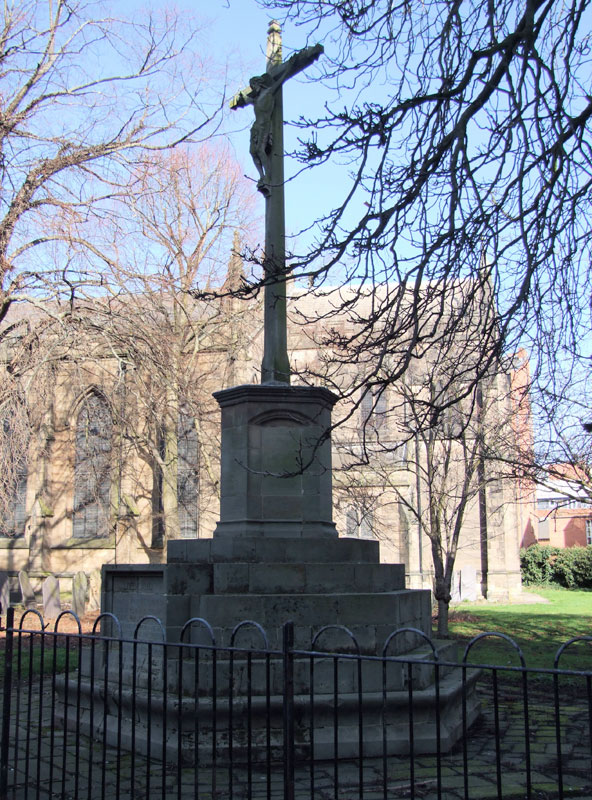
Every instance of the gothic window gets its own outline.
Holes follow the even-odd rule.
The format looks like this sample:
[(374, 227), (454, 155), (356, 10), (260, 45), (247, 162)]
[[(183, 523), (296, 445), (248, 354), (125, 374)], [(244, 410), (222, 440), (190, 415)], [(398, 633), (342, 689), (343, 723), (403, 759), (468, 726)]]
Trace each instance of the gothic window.
[(0, 450), (2, 461), (1, 487), (2, 495), (0, 506), (0, 537), (16, 537), (23, 536), (25, 531), (26, 511), (26, 494), (28, 473), (27, 466), (27, 453), (29, 440), (28, 423), (24, 409), (9, 408), (0, 412), (0, 425), (1, 445)]
[(73, 538), (107, 537), (110, 532), (110, 510), (112, 431), (113, 424), (110, 409), (105, 399), (97, 393), (92, 393), (85, 398), (78, 415), (76, 424), (73, 520)]
[(373, 539), (374, 535), (373, 529), (374, 523), (373, 515), (371, 511), (366, 511), (360, 514), (359, 534), (360, 538)]
[(374, 535), (373, 528), (374, 524), (374, 520), (372, 511), (350, 506), (346, 512), (346, 535), (360, 538), (373, 539)]
[(408, 442), (404, 441), (397, 445), (393, 452), (393, 461), (398, 464), (402, 466), (406, 465), (407, 459), (407, 454)]
[(362, 426), (368, 424), (376, 431), (383, 427), (386, 421), (387, 405), (386, 391), (384, 387), (380, 386), (374, 386), (370, 389), (367, 389), (362, 396), (360, 404), (360, 410)]
[[(197, 434), (193, 417), (182, 411), (178, 419), (177, 442), (177, 509), (179, 525), (179, 534), (181, 538), (198, 538), (198, 485), (199, 451)], [(155, 468), (153, 488), (153, 520), (152, 547), (162, 547), (165, 539), (165, 519), (163, 501), (163, 476), (160, 468)], [(161, 458), (165, 459), (165, 442), (164, 433), (161, 429), (158, 433), (158, 445)]]
[(366, 390), (362, 396), (360, 406), (360, 412), (362, 424), (364, 424), (370, 420), (372, 414), (373, 400), (372, 393), (370, 390)]
[(180, 538), (197, 538), (198, 527), (198, 440), (193, 417), (185, 413), (180, 413), (178, 424), (178, 459), (177, 482), (177, 500), (179, 519)]
[(349, 507), (346, 512), (346, 535), (352, 537), (357, 535), (358, 525), (357, 512), (355, 508)]

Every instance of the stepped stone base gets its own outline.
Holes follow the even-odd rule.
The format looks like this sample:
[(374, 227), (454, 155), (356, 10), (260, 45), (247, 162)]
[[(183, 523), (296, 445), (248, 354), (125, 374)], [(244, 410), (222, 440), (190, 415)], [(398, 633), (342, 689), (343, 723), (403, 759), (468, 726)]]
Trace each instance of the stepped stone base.
[[(244, 663), (232, 667), (233, 700), (231, 709), (228, 692), (231, 665), (226, 658), (216, 662), (218, 692), (213, 700), (211, 674), (203, 663), (200, 667), (200, 687), (197, 699), (176, 686), (174, 664), (169, 664), (169, 690), (165, 698), (163, 693), (123, 674), (123, 691), (116, 676), (107, 684), (90, 684), (88, 664), (82, 664), (81, 709), (77, 701), (78, 682), (68, 684), (68, 727), (101, 739), (105, 723), (107, 743), (146, 753), (149, 748), (152, 757), (191, 765), (198, 752), (201, 764), (210, 764), (214, 751), (219, 764), (228, 760), (230, 747), (235, 763), (248, 755), (254, 762), (284, 759), (284, 700), (280, 662), (276, 663), (267, 692), (247, 694)], [(384, 683), (381, 663), (363, 660), (361, 669), (363, 692), (357, 693), (357, 663), (340, 661), (337, 717), (334, 692), (333, 659), (314, 659), (314, 691), (311, 705), (309, 658), (301, 657), (295, 660), (294, 703), (294, 751), (297, 759), (357, 758), (360, 754), (360, 732), (363, 757), (390, 755), (408, 754), (410, 750), (410, 709), (407, 664), (389, 663)], [(458, 669), (441, 667), (438, 694), (435, 687), (433, 667), (413, 667), (413, 749), (416, 754), (437, 752), (438, 740), (441, 752), (449, 751), (480, 713), (474, 690), (478, 670), (468, 670), (464, 686)], [(264, 662), (259, 660), (252, 672), (249, 685), (257, 684), (264, 674)], [(437, 645), (439, 659), (453, 659), (450, 642)], [(58, 707), (56, 721), (64, 725), (64, 706)], [(60, 692), (66, 692), (61, 678)], [(152, 672), (152, 683), (159, 685)], [(422, 658), (419, 650), (412, 656)], [(465, 698), (463, 722), (463, 689)]]
[[(352, 757), (358, 742), (361, 713), (366, 754), (379, 754), (384, 720), (389, 752), (404, 752), (408, 744), (408, 720), (403, 712), (409, 696), (406, 683), (411, 680), (418, 699), (413, 701), (413, 718), (423, 753), (436, 749), (434, 667), (428, 663), (432, 650), (414, 652), (420, 662), (410, 680), (403, 665), (388, 663), (386, 680), (379, 660), (388, 641), (388, 656), (409, 654), (431, 630), (431, 592), (405, 588), (404, 565), (380, 563), (378, 542), (338, 537), (332, 520), (330, 418), (335, 396), (325, 388), (266, 385), (234, 387), (215, 394), (222, 411), (221, 486), (220, 520), (212, 539), (170, 541), (165, 566), (103, 566), (102, 611), (115, 615), (121, 627), (104, 619), (102, 632), (123, 638), (171, 643), (165, 649), (149, 644), (123, 644), (117, 658), (104, 668), (112, 680), (98, 692), (87, 682), (87, 708), (105, 709), (108, 728), (125, 712), (127, 736), (131, 727), (135, 743), (143, 728), (162, 731), (153, 746), (161, 753), (171, 748), (206, 751), (250, 746), (258, 751), (269, 733), (274, 748), (283, 742), (284, 695), (289, 694), (286, 672), (294, 661), (295, 744), (300, 752), (320, 758)], [(441, 733), (452, 746), (459, 732), (461, 680), (446, 674), (440, 687)], [(315, 657), (313, 666), (303, 651), (364, 655), (362, 683), (356, 659), (342, 658), (336, 674), (334, 658)], [(339, 733), (343, 746), (334, 750), (335, 696), (339, 695)], [(293, 644), (281, 653), (286, 622), (293, 623)], [(201, 645), (182, 657), (174, 642)], [(195, 731), (196, 720), (203, 724), (202, 733)], [(205, 652), (205, 662), (191, 663)]]
[[(191, 618), (203, 618), (212, 626), (217, 644), (227, 646), (233, 627), (244, 620), (253, 620), (262, 626), (267, 636), (266, 644), (258, 634), (250, 643), (243, 632), (237, 645), (280, 649), (282, 624), (291, 619), (295, 626), (295, 647), (309, 650), (315, 633), (325, 626), (346, 626), (355, 637), (363, 653), (380, 653), (387, 636), (394, 630), (403, 627), (416, 627), (429, 636), (431, 625), (430, 591), (404, 589), (404, 565), (380, 564), (378, 543), (345, 538), (309, 541), (301, 538), (215, 538), (211, 540), (173, 541), (168, 546), (168, 564), (140, 566), (106, 565), (103, 569), (103, 610), (113, 613), (120, 621), (124, 638), (133, 636), (138, 620), (150, 613), (161, 620), (167, 642), (179, 641), (183, 625)], [(352, 643), (342, 631), (326, 631), (318, 645), (322, 649), (345, 648)], [(161, 631), (147, 622), (138, 633), (139, 638), (162, 637)], [(399, 653), (410, 649), (402, 639), (396, 643)]]
[[(296, 653), (293, 664), (296, 757), (322, 759), (355, 757), (360, 739), (360, 706), (362, 710), (363, 755), (381, 756), (384, 743), (389, 754), (402, 754), (409, 750), (409, 671), (405, 663), (373, 661), (372, 656), (408, 656), (418, 661), (412, 667), (414, 744), (416, 753), (436, 752), (437, 744), (433, 651), (417, 634), (408, 631), (395, 635), (383, 651), (390, 634), (404, 627), (431, 634), (431, 598), (428, 590), (406, 590), (403, 565), (380, 564), (378, 542), (346, 538), (308, 540), (302, 537), (215, 537), (211, 540), (173, 541), (168, 546), (168, 564), (155, 566), (105, 566), (103, 570), (103, 611), (113, 612), (121, 622), (123, 637), (170, 642), (184, 641), (205, 646), (179, 659), (179, 649), (169, 644), (165, 656), (158, 646), (124, 644), (121, 658), (113, 656), (111, 681), (93, 689), (82, 675), (83, 703), (82, 725), (91, 726), (91, 696), (96, 721), (105, 717), (110, 742), (119, 730), (124, 748), (131, 745), (132, 714), (135, 746), (144, 751), (149, 746), (155, 757), (178, 758), (190, 761), (196, 746), (202, 755), (215, 750), (221, 759), (232, 745), (235, 759), (247, 752), (245, 713), (249, 696), (251, 756), (254, 760), (267, 758), (268, 723), (272, 758), (282, 758), (285, 673), (281, 653), (284, 622), (293, 621), (295, 650), (363, 654), (361, 694), (357, 659), (340, 659), (336, 685), (335, 660), (330, 657), (313, 658)], [(455, 744), (462, 732), (462, 680), (460, 670), (440, 667), (440, 745), (443, 752)], [(467, 682), (466, 723), (470, 725), (478, 714), (471, 675)], [(227, 650), (218, 650), (215, 661), (206, 646), (215, 643), (219, 647), (255, 648), (252, 659), (237, 651), (231, 660)], [(451, 642), (439, 642), (436, 648), (440, 661), (455, 662), (457, 649)], [(335, 754), (335, 690), (339, 696), (338, 748)], [(193, 618), (207, 620), (211, 630), (197, 620), (182, 634), (184, 623)], [(229, 693), (232, 686), (234, 722), (229, 723)], [(138, 629), (137, 621), (148, 613), (163, 621), (146, 620)], [(268, 661), (256, 652), (263, 649), (276, 651)], [(314, 726), (311, 740), (311, 689), (314, 696)], [(234, 635), (235, 627), (247, 619), (259, 624), (242, 626)], [(145, 738), (148, 714), (150, 718), (150, 746)], [(199, 669), (192, 660), (192, 653), (199, 653)], [(124, 691), (119, 688), (121, 666)]]

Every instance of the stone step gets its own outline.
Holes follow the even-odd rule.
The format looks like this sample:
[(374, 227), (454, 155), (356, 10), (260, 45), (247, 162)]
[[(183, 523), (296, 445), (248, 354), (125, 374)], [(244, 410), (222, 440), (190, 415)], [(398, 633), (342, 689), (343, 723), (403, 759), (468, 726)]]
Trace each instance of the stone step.
[[(150, 751), (158, 759), (166, 748), (166, 756), (172, 761), (192, 759), (197, 748), (204, 759), (214, 748), (221, 761), (227, 756), (230, 724), (230, 705), (227, 697), (200, 697), (198, 704), (191, 698), (183, 698), (180, 706), (176, 696), (136, 690), (135, 697), (127, 685), (121, 692), (118, 683), (106, 687), (80, 680), (80, 697), (77, 682), (68, 684), (68, 719), (60, 702), (55, 706), (55, 723), (102, 739), (104, 720), (106, 740), (125, 749), (132, 749), (132, 727), (136, 746), (142, 753), (147, 751), (146, 724), (149, 716), (151, 729)], [(299, 722), (295, 729), (295, 749), (297, 756), (321, 760), (337, 758), (356, 758), (359, 754), (360, 722), (363, 741), (362, 751), (365, 756), (409, 753), (410, 697), (407, 689), (386, 692), (365, 692), (361, 708), (358, 694), (339, 693), (336, 731), (334, 692), (314, 695), (314, 743), (311, 749), (311, 709), (309, 692), (294, 696), (295, 715)], [(438, 695), (433, 684), (412, 694), (414, 753), (435, 753), (438, 747), (437, 696), (439, 700), (439, 743), (442, 753), (451, 750), (463, 731), (463, 705), (466, 710), (466, 724), (469, 728), (479, 715), (479, 705), (474, 689), (480, 671), (469, 670), (463, 682), (461, 670), (456, 670), (441, 678)], [(284, 698), (282, 694), (253, 696), (248, 704), (238, 693), (233, 698), (232, 710), (233, 750), (236, 759), (240, 757), (241, 747), (250, 747), (254, 761), (266, 757), (268, 739), (278, 758), (282, 758)], [(63, 698), (66, 691), (62, 676), (58, 676), (56, 683), (58, 694)], [(244, 715), (248, 708), (251, 714), (251, 727), (247, 729)], [(337, 732), (337, 753), (334, 747)]]
[(405, 570), (402, 564), (337, 563), (329, 564), (264, 563), (260, 564), (232, 562), (188, 564), (176, 563), (168, 565), (166, 593), (170, 595), (223, 594), (293, 594), (343, 593), (355, 587), (357, 592), (371, 593), (401, 590), (405, 588)]
[[(339, 627), (348, 629), (355, 635), (362, 652), (375, 653), (393, 630), (408, 627), (419, 628), (429, 635), (431, 628), (431, 598), (428, 590), (401, 590), (389, 592), (371, 593), (350, 592), (294, 594), (199, 594), (188, 592), (177, 595), (167, 594), (167, 640), (179, 641), (183, 623), (192, 618), (206, 619), (214, 630), (218, 644), (228, 646), (233, 627), (245, 620), (254, 620), (266, 631), (268, 646), (273, 649), (281, 648), (282, 624), (287, 621), (293, 621), (296, 647), (310, 648), (313, 636), (324, 626), (328, 626), (317, 643), (317, 649), (352, 649), (351, 637)], [(264, 641), (255, 626), (241, 630), (236, 646), (260, 647)], [(405, 652), (418, 644), (411, 635), (402, 634), (393, 645), (395, 652)]]
[(405, 570), (403, 564), (364, 564), (338, 563), (328, 564), (264, 563), (258, 564), (218, 563), (213, 566), (213, 593), (218, 594), (235, 593), (258, 594), (308, 594), (344, 592), (355, 586), (356, 592), (387, 592), (405, 588)]
[[(441, 680), (457, 668), (451, 665), (457, 663), (457, 644), (451, 641), (434, 641), (435, 651), (428, 646), (417, 647), (398, 660), (364, 657), (360, 660), (349, 657), (295, 655), (293, 661), (293, 685), (296, 694), (309, 694), (312, 681), (315, 695), (321, 696), (332, 692), (337, 681), (339, 694), (355, 695), (361, 685), (364, 695), (378, 697), (382, 691), (404, 691), (411, 685), (415, 691), (426, 689), (433, 684), (435, 677), (435, 660), (439, 663), (438, 671)], [(256, 653), (248, 659), (245, 651), (234, 653), (231, 661), (227, 649), (219, 649), (214, 660), (212, 651), (205, 647), (183, 648), (183, 663), (179, 662), (179, 649), (170, 644), (167, 648), (166, 674), (167, 690), (174, 697), (178, 697), (180, 674), (183, 686), (182, 695), (187, 698), (198, 692), (200, 697), (210, 698), (215, 684), (220, 695), (227, 694), (231, 675), (233, 690), (238, 696), (245, 696), (250, 692), (253, 697), (281, 694), (285, 683), (284, 662), (280, 653), (265, 658)], [(135, 676), (135, 685), (138, 691), (146, 691), (149, 685), (155, 690), (164, 684), (164, 665), (162, 649), (138, 644), (134, 657), (132, 646), (126, 642), (120, 659), (119, 652), (111, 656), (108, 670), (110, 683), (122, 682), (125, 687), (131, 687)], [(81, 674), (85, 679), (91, 672), (91, 652), (84, 652), (81, 664)], [(104, 675), (104, 664), (100, 653), (95, 653), (95, 675)]]
[(249, 563), (271, 563), (294, 562), (300, 564), (305, 563), (355, 563), (359, 562), (379, 563), (379, 542), (374, 540), (365, 540), (352, 537), (342, 537), (334, 539), (310, 539), (281, 537), (276, 539), (260, 537), (215, 537), (209, 539), (175, 540), (169, 541), (167, 547), (167, 563), (181, 562), (188, 563), (236, 562)]

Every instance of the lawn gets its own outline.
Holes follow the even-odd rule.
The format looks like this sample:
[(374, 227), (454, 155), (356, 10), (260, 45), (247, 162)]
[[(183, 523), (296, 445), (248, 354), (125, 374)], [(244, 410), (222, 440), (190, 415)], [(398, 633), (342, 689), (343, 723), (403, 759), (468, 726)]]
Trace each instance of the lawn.
[[(512, 638), (520, 648), (529, 667), (552, 668), (555, 655), (559, 647), (570, 638), (578, 636), (592, 636), (592, 592), (557, 588), (531, 587), (524, 591), (541, 596), (546, 602), (505, 605), (478, 603), (465, 603), (455, 606), (450, 616), (450, 633), (453, 638), (464, 643), (481, 633), (489, 631), (501, 632)], [(520, 658), (510, 643), (501, 640), (487, 639), (471, 647), (470, 660), (475, 662), (520, 665)], [(559, 666), (566, 668), (592, 670), (592, 642), (584, 642), (571, 646), (561, 659)]]
[[(19, 639), (20, 641), (20, 679), (29, 678), (29, 665), (32, 664), (32, 672), (36, 675), (42, 670), (44, 674), (51, 674), (53, 670), (54, 648), (55, 644), (55, 653), (56, 673), (64, 672), (67, 665), (69, 670), (76, 669), (78, 662), (78, 642), (74, 639), (70, 640), (67, 655), (66, 642), (66, 636), (61, 636), (56, 640), (50, 634), (46, 637), (42, 663), (40, 637), (36, 635), (32, 640), (26, 633), (21, 637), (15, 632), (13, 639), (13, 679), (17, 679), (19, 668)], [(74, 619), (68, 615), (59, 622), (59, 631), (65, 634), (77, 633), (78, 626)], [(3, 626), (0, 630), (0, 681), (3, 680), (5, 668), (5, 642), (6, 632)], [(40, 623), (37, 616), (29, 613), (23, 624), (23, 629), (35, 631), (40, 630)], [(85, 616), (82, 620), (82, 631), (90, 632), (98, 613), (94, 613)], [(26, 610), (20, 606), (15, 609), (15, 616), (14, 627), (18, 630), (21, 619)], [(49, 620), (47, 626), (48, 631), (54, 631), (55, 620)], [(2, 626), (6, 625), (6, 618), (2, 616)]]

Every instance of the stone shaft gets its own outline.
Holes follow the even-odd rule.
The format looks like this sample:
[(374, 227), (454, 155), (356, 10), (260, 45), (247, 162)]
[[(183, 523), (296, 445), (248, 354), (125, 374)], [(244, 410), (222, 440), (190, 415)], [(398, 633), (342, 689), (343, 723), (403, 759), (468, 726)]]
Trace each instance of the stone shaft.
[[(261, 383), (290, 383), (290, 370), (287, 350), (286, 297), (285, 208), (284, 175), (283, 110), (283, 91), (281, 83), (276, 92), (271, 124), (270, 187), (265, 200), (266, 208), (265, 260), (264, 266), (267, 283), (264, 290), (264, 350), (261, 369)], [(267, 72), (271, 70), (281, 62), (281, 36), (279, 32), (279, 26), (272, 23), (268, 33), (268, 55)]]

